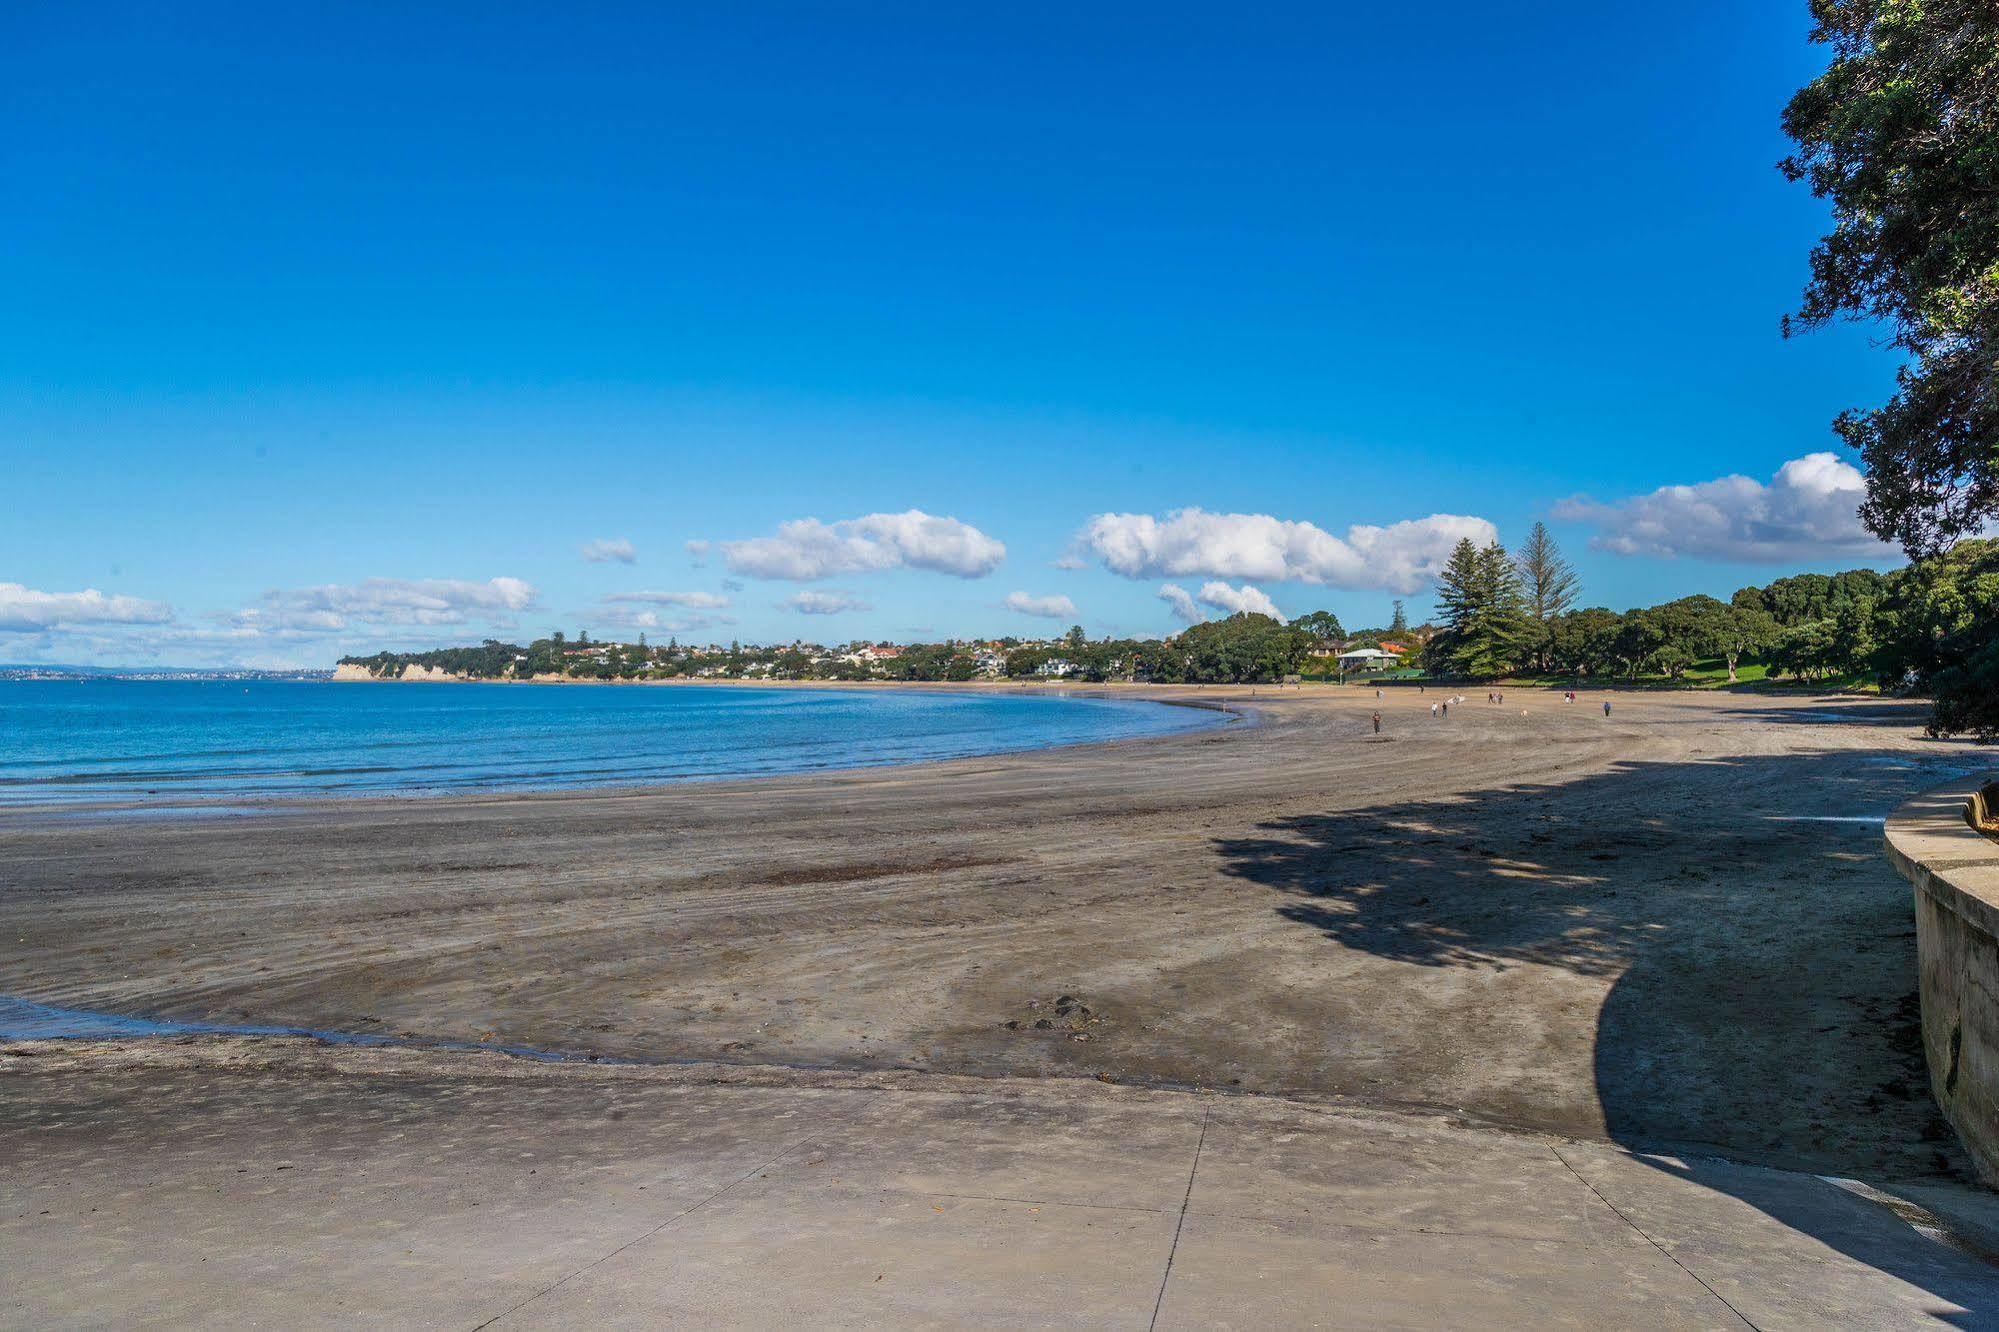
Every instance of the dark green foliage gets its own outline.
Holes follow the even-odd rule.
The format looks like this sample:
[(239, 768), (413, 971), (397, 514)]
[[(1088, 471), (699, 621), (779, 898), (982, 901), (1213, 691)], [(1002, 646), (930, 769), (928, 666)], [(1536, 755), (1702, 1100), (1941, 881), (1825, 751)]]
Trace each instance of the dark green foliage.
[(977, 664), (973, 658), (953, 644), (933, 644), (929, 645), (912, 645), (903, 649), (902, 654), (888, 667), (889, 678), (921, 682), (954, 681), (970, 680), (977, 674)]
[(1559, 617), (1550, 626), (1549, 649), (1552, 669), (1565, 674), (1589, 676), (1609, 673), (1615, 666), (1623, 617), (1605, 608), (1589, 608)]
[(1290, 622), (1292, 627), (1308, 634), (1320, 642), (1333, 642), (1343, 638), (1345, 632), (1337, 615), (1329, 610), (1318, 610), (1296, 617)]
[(1840, 675), (1848, 659), (1830, 618), (1802, 622), (1781, 630), (1766, 656), (1773, 671), (1790, 675), (1803, 681)]
[(1519, 580), (1511, 557), (1496, 542), (1480, 550), (1467, 539), (1459, 542), (1438, 580), (1437, 600), (1446, 628), (1426, 648), (1425, 661), (1435, 673), (1477, 679), (1495, 678), (1515, 668), (1522, 658), (1528, 636)]
[(1552, 627), (1555, 621), (1570, 611), (1580, 593), (1580, 579), (1564, 558), (1544, 523), (1536, 521), (1515, 559), (1526, 623), (1524, 648), (1534, 669), (1550, 670)]
[(1298, 673), (1312, 637), (1269, 616), (1253, 612), (1241, 612), (1223, 619), (1196, 624), (1181, 633), (1172, 643), (1183, 659), (1182, 678), (1188, 682), (1233, 683), (1281, 680), (1284, 676)]
[(1046, 675), (1086, 682), (1135, 680), (1157, 683), (1235, 683), (1274, 682), (1300, 672), (1305, 654), (1315, 641), (1312, 634), (1264, 615), (1247, 612), (1191, 626), (1170, 641), (1114, 639), (1078, 642), (1072, 632), (1058, 647), (1020, 647), (1006, 654), (1004, 672), (1008, 677), (1028, 678)]
[(1809, 329), (1839, 318), (1882, 321), (1908, 359), (1898, 374), (1898, 391), (1883, 407), (1841, 414), (1834, 429), (1865, 458), (1869, 496), (1861, 512), (1871, 531), (1919, 556), (1939, 553), (1999, 510), (1999, 5), (1990, 0), (1812, 0), (1815, 39), (1833, 50), (1828, 70), (1793, 96), (1783, 125), (1799, 146), (1781, 169), (1831, 203), (1835, 227), (1812, 252), (1812, 273), (1796, 323)]
[(1832, 575), (1802, 574), (1779, 579), (1762, 588), (1743, 588), (1731, 600), (1736, 607), (1760, 610), (1768, 613), (1779, 627), (1789, 628), (1809, 621), (1833, 617), (1842, 605), (1859, 600), (1871, 601), (1880, 598), (1889, 576), (1870, 569), (1855, 569)]
[(1029, 677), (1035, 675), (1053, 654), (1038, 648), (1020, 647), (1008, 652), (1004, 660), (1004, 673), (1009, 677)]
[(489, 639), (477, 647), (446, 648), (417, 653), (391, 653), (386, 651), (367, 657), (342, 657), (339, 664), (366, 666), (373, 675), (384, 677), (399, 676), (407, 666), (414, 665), (477, 678), (500, 678), (513, 673), (516, 655), (525, 655), (526, 648)]
[(1731, 605), (1724, 608), (1718, 619), (1715, 649), (1723, 658), (1731, 681), (1735, 681), (1738, 666), (1743, 658), (1756, 656), (1768, 650), (1776, 639), (1778, 628), (1773, 618), (1758, 607)]
[(1971, 733), (1984, 740), (1999, 737), (1999, 540), (1967, 540), (1940, 557), (1915, 564), (1897, 575), (1875, 621), (1884, 641), (1876, 654), (1883, 677), (1929, 691), (1934, 699), (1931, 733), (1943, 735)]

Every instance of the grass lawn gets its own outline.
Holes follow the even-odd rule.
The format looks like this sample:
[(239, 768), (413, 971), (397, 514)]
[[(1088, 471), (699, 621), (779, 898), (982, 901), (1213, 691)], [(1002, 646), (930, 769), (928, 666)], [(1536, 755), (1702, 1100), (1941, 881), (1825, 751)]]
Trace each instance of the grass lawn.
[[(1878, 684), (1860, 674), (1801, 681), (1773, 676), (1765, 663), (1738, 662), (1736, 682), (1730, 683), (1725, 661), (1718, 658), (1695, 663), (1677, 681), (1662, 674), (1642, 674), (1632, 681), (1619, 676), (1578, 678), (1564, 674), (1511, 676), (1492, 683), (1498, 686), (1560, 688), (1738, 688), (1820, 691), (1878, 692)], [(1349, 684), (1369, 684), (1391, 680), (1404, 683), (1420, 680), (1441, 683), (1408, 671), (1349, 677)]]

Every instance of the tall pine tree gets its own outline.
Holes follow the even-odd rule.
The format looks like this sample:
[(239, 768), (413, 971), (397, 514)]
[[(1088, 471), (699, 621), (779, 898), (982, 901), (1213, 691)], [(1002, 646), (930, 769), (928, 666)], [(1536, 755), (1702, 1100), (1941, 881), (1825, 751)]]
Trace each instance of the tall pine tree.
[(1509, 554), (1496, 541), (1481, 550), (1467, 539), (1460, 541), (1439, 576), (1436, 600), (1446, 626), (1428, 651), (1433, 662), (1446, 674), (1476, 678), (1490, 678), (1505, 674), (1518, 664), (1526, 622), (1519, 578)]
[(1566, 561), (1544, 523), (1536, 521), (1515, 559), (1527, 628), (1526, 651), (1537, 669), (1546, 671), (1551, 667), (1553, 622), (1573, 608), (1581, 586), (1574, 570)]

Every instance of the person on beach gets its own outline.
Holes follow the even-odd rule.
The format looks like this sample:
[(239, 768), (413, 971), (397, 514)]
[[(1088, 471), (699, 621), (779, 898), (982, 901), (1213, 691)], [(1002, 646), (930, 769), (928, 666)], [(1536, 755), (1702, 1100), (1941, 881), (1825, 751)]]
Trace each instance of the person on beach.
[(1441, 714), (1444, 718), (1448, 718), (1448, 710), (1451, 702), (1447, 700), (1441, 704)]
[(1381, 734), (1382, 724), (1382, 717), (1380, 711), (1375, 711), (1372, 715), (1372, 723), (1373, 733), (1377, 735)]
[(1607, 717), (1611, 716), (1612, 708), (1611, 700), (1606, 699), (1603, 703), (1603, 714)]

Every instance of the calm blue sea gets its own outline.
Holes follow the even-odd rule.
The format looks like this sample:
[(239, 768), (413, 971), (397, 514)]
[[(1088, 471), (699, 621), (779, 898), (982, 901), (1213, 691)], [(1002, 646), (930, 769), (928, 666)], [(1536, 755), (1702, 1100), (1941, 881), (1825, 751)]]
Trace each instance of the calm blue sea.
[(1216, 724), (1220, 714), (1135, 700), (961, 693), (869, 692), (709, 687), (570, 687), (105, 680), (0, 682), (0, 805), (139, 800), (152, 804), (224, 798), (375, 793), (425, 793), (652, 783), (915, 761), (1166, 733)]

